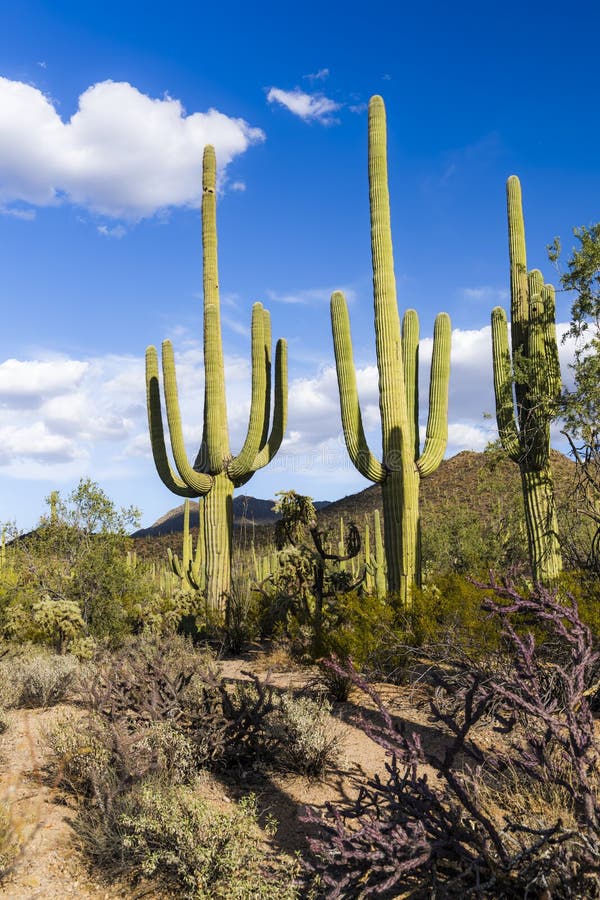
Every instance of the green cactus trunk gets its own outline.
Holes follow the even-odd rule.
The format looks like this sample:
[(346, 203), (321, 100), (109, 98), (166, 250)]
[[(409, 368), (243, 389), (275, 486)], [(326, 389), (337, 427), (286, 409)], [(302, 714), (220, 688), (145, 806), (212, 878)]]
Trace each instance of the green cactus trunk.
[(550, 285), (544, 285), (541, 273), (537, 270), (527, 271), (525, 235), (520, 182), (512, 175), (507, 181), (507, 194), (511, 291), (511, 326), (512, 348), (509, 350), (508, 327), (505, 311), (497, 306), (492, 313), (492, 340), (496, 412), (499, 435), (506, 453), (520, 467), (530, 562), (534, 581), (549, 584), (555, 583), (562, 569), (553, 483), (550, 461), (550, 424), (561, 389), (560, 371), (556, 336), (554, 288)]
[[(162, 480), (173, 493), (185, 497), (203, 497), (204, 553), (205, 580), (209, 611), (222, 616), (226, 600), (231, 590), (232, 518), (232, 490), (249, 480), (253, 473), (269, 463), (279, 448), (285, 431), (287, 416), (287, 347), (285, 341), (279, 340), (276, 347), (274, 404), (271, 424), (271, 330), (269, 314), (260, 303), (254, 304), (252, 312), (252, 376), (250, 412), (246, 440), (237, 456), (230, 455), (220, 318), (216, 217), (216, 164), (214, 148), (207, 146), (204, 151), (202, 213), (204, 312), (204, 354), (205, 376), (203, 437), (194, 465), (190, 465), (184, 443), (178, 396), (173, 349), (169, 341), (163, 342), (163, 373), (165, 401), (172, 449), (176, 470), (172, 469), (167, 452), (163, 425), (156, 348), (149, 347), (146, 354), (146, 374), (149, 428), (155, 465)], [(205, 581), (194, 576), (198, 585)]]
[(336, 291), (331, 298), (331, 314), (343, 429), (348, 451), (355, 466), (366, 478), (382, 485), (382, 490), (388, 591), (398, 597), (402, 606), (410, 606), (413, 585), (421, 580), (419, 500), (420, 479), (434, 472), (443, 458), (447, 441), (447, 413), (451, 327), (447, 314), (439, 314), (435, 324), (431, 375), (429, 412), (424, 450), (420, 455), (418, 421), (418, 359), (419, 327), (417, 313), (409, 309), (404, 316), (401, 330), (396, 295), (388, 190), (385, 111), (382, 98), (375, 95), (369, 103), (369, 174), (374, 305), (383, 459), (380, 463), (369, 450), (364, 432), (357, 390), (347, 307), (342, 293)]
[(231, 591), (231, 560), (233, 540), (233, 484), (226, 474), (215, 475), (213, 487), (202, 502), (205, 534), (207, 601), (209, 609), (222, 609)]

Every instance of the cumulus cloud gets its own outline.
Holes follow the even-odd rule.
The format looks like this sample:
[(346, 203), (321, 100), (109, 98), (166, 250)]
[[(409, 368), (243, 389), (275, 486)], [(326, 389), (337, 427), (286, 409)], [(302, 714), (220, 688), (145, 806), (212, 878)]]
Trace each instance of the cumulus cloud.
[(187, 114), (180, 101), (170, 97), (152, 98), (126, 82), (105, 81), (90, 86), (79, 98), (78, 109), (67, 122), (62, 120), (52, 99), (34, 86), (0, 77), (0, 207), (17, 202), (43, 206), (69, 201), (109, 217), (135, 220), (152, 215), (168, 207), (198, 205), (201, 194), (201, 164), (203, 148), (208, 142), (215, 146), (222, 181), (228, 164), (251, 145), (264, 140), (264, 133), (240, 118), (229, 117), (215, 109)]
[(62, 394), (80, 384), (89, 365), (83, 361), (64, 359), (41, 361), (22, 361), (10, 359), (0, 364), (0, 409), (8, 407), (17, 408), (38, 408), (48, 398)]
[(340, 109), (341, 105), (320, 93), (309, 94), (297, 88), (287, 91), (272, 86), (267, 94), (268, 103), (278, 103), (305, 121), (316, 121), (322, 124), (332, 124), (337, 121), (331, 114)]

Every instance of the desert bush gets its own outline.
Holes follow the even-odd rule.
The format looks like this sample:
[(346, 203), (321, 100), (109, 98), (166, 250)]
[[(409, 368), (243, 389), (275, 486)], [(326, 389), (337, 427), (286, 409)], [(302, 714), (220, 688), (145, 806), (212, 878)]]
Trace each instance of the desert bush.
[(459, 574), (438, 575), (421, 589), (415, 589), (413, 597), (413, 607), (399, 627), (402, 636), (414, 647), (426, 647), (432, 644), (454, 646), (458, 643), (476, 652), (486, 653), (499, 647), (501, 639), (501, 629), (496, 618), (482, 614), (482, 603), (486, 595), (485, 588)]
[(252, 589), (249, 578), (244, 578), (238, 575), (227, 598), (224, 629), (225, 647), (228, 652), (237, 653), (248, 643), (256, 639), (260, 631), (260, 611), (259, 594)]
[(319, 775), (339, 759), (341, 737), (339, 728), (332, 724), (330, 703), (322, 694), (315, 699), (305, 696), (295, 697), (290, 693), (284, 693), (278, 699), (268, 725), (270, 731), (276, 738), (280, 748), (276, 757), (278, 766), (293, 772), (312, 776)]
[[(377, 694), (356, 672), (348, 672), (355, 684), (368, 694), (381, 712), (380, 724), (364, 722), (363, 729), (390, 754), (385, 780), (376, 776), (364, 783), (356, 800), (340, 807), (329, 806), (328, 818), (309, 810), (307, 820), (322, 827), (320, 836), (310, 841), (313, 856), (308, 869), (321, 874), (327, 898), (408, 895), (412, 897), (550, 898), (600, 897), (600, 798), (598, 768), (600, 754), (586, 688), (597, 659), (589, 629), (581, 621), (575, 605), (540, 587), (532, 596), (523, 596), (510, 584), (493, 586), (497, 599), (484, 601), (484, 610), (499, 621), (509, 653), (501, 665), (467, 659), (462, 655), (434, 671), (439, 693), (431, 702), (431, 721), (445, 737), (441, 751), (437, 740), (431, 750), (416, 734), (405, 734), (383, 705)], [(548, 691), (549, 656), (540, 651), (533, 634), (523, 634), (521, 619), (533, 620), (562, 647), (562, 659), (553, 672), (554, 690)], [(438, 776), (432, 780), (418, 768), (426, 763)], [(491, 741), (479, 726), (485, 723), (494, 727)], [(446, 704), (439, 703), (440, 694), (446, 694)]]
[(78, 796), (90, 798), (100, 795), (105, 796), (116, 791), (117, 787), (112, 767), (111, 740), (106, 724), (97, 716), (82, 714), (66, 709), (55, 721), (45, 734), (49, 752), (47, 767), (51, 782), (65, 790)]
[(150, 775), (158, 775), (167, 783), (187, 783), (197, 775), (198, 764), (195, 746), (185, 735), (166, 722), (156, 722), (130, 731), (123, 722), (110, 722), (95, 714), (79, 715), (68, 713), (59, 719), (46, 735), (50, 751), (48, 765), (51, 781), (76, 796), (90, 798), (102, 808), (109, 809), (120, 795)]
[(84, 633), (102, 641), (117, 643), (131, 630), (126, 610), (144, 597), (144, 587), (127, 563), (126, 552), (129, 545), (127, 530), (137, 521), (138, 513), (133, 509), (118, 510), (96, 483), (84, 478), (64, 503), (56, 491), (50, 496), (51, 515), (43, 517), (35, 530), (11, 545), (11, 573), (0, 585), (0, 629), (17, 640), (29, 640), (54, 643), (63, 641), (63, 624), (66, 628), (65, 639)]
[(113, 721), (125, 719), (132, 725), (164, 720), (177, 721), (183, 714), (185, 692), (194, 676), (200, 673), (208, 675), (212, 657), (208, 652), (194, 649), (191, 642), (180, 636), (174, 635), (161, 639), (138, 639), (130, 641), (119, 651), (107, 654), (98, 662), (88, 687), (90, 706)]
[(164, 888), (183, 900), (231, 900), (249, 900), (254, 897), (263, 900), (294, 900), (299, 896), (297, 884), (298, 864), (289, 858), (269, 859), (262, 848), (255, 799), (249, 796), (223, 813), (198, 796), (198, 788), (186, 789), (149, 781), (122, 797), (109, 817), (101, 817), (94, 810), (80, 810), (77, 832), (85, 850), (98, 863), (128, 870), (135, 876), (159, 881)]
[(4, 706), (27, 707), (32, 708), (52, 706), (67, 699), (74, 685), (79, 672), (79, 662), (74, 656), (60, 656), (37, 649), (34, 651), (9, 655), (0, 660), (0, 696)]

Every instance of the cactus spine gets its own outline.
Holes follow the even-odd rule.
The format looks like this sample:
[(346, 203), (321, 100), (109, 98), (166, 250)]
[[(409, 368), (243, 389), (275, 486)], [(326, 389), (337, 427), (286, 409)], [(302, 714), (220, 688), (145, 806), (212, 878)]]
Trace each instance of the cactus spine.
[(388, 193), (385, 108), (381, 97), (375, 95), (369, 103), (369, 175), (376, 351), (379, 376), (383, 461), (377, 460), (368, 447), (364, 433), (357, 390), (347, 307), (343, 293), (335, 292), (331, 299), (331, 316), (343, 429), (349, 454), (356, 468), (368, 479), (381, 484), (382, 490), (388, 591), (398, 595), (402, 604), (410, 606), (413, 583), (420, 583), (419, 480), (435, 471), (443, 457), (447, 442), (447, 414), (451, 328), (449, 316), (442, 312), (435, 321), (427, 429), (423, 454), (419, 453), (418, 410), (418, 353), (419, 329), (417, 313), (413, 310), (405, 312), (401, 331), (396, 295)]
[(276, 348), (273, 422), (269, 433), (271, 418), (271, 333), (269, 313), (258, 303), (254, 304), (252, 314), (252, 380), (249, 422), (246, 440), (238, 455), (232, 458), (229, 445), (220, 318), (216, 220), (216, 164), (214, 147), (206, 146), (203, 158), (202, 228), (204, 309), (204, 357), (205, 373), (203, 437), (193, 466), (189, 463), (184, 444), (177, 389), (173, 348), (169, 341), (163, 341), (162, 355), (165, 402), (173, 455), (177, 472), (173, 471), (167, 455), (161, 409), (157, 350), (150, 346), (146, 353), (146, 374), (149, 426), (155, 465), (162, 480), (173, 493), (185, 497), (203, 497), (204, 557), (208, 609), (222, 612), (231, 588), (231, 566), (233, 523), (233, 488), (245, 483), (254, 472), (269, 463), (279, 448), (285, 431), (287, 415), (287, 346), (285, 340), (278, 340)]
[(562, 569), (550, 457), (550, 425), (553, 404), (560, 396), (561, 382), (555, 323), (555, 298), (553, 285), (544, 285), (542, 275), (538, 270), (527, 271), (525, 234), (520, 181), (515, 175), (507, 180), (507, 195), (511, 297), (511, 329), (512, 357), (509, 348), (507, 318), (503, 308), (497, 306), (492, 312), (492, 343), (496, 413), (499, 435), (506, 454), (520, 466), (530, 560), (535, 582), (553, 583)]

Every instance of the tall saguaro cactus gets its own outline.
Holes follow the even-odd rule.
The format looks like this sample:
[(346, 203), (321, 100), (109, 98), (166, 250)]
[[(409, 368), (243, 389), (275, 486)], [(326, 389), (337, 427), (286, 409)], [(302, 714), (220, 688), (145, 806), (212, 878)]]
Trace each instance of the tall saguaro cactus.
[(550, 457), (550, 424), (554, 403), (560, 395), (561, 385), (555, 322), (555, 298), (553, 285), (543, 283), (542, 273), (537, 270), (527, 271), (525, 235), (520, 181), (515, 175), (507, 180), (507, 191), (511, 300), (511, 329), (512, 357), (509, 349), (507, 317), (503, 308), (497, 306), (492, 312), (492, 342), (497, 424), (502, 444), (509, 457), (520, 466), (530, 558), (534, 580), (545, 583), (553, 583), (562, 569)]
[(287, 344), (282, 338), (276, 344), (273, 416), (271, 425), (271, 330), (269, 313), (258, 302), (253, 305), (251, 337), (252, 371), (251, 402), (247, 435), (238, 456), (231, 456), (228, 431), (220, 316), (216, 221), (216, 163), (214, 147), (206, 146), (203, 158), (202, 230), (204, 307), (204, 357), (205, 375), (203, 436), (195, 462), (190, 466), (184, 444), (179, 405), (173, 349), (170, 341), (163, 341), (162, 360), (165, 402), (172, 450), (176, 471), (171, 467), (167, 453), (161, 408), (157, 351), (152, 345), (146, 351), (146, 375), (149, 425), (154, 461), (161, 479), (172, 492), (182, 497), (204, 497), (202, 506), (204, 521), (204, 553), (208, 608), (221, 612), (231, 588), (231, 564), (233, 525), (233, 489), (249, 480), (254, 472), (269, 463), (279, 448), (286, 428), (287, 412)]
[(434, 472), (443, 458), (447, 442), (447, 414), (451, 329), (449, 316), (442, 312), (435, 321), (429, 400), (429, 412), (424, 449), (420, 454), (418, 420), (418, 360), (419, 328), (417, 312), (409, 310), (404, 314), (401, 331), (396, 294), (388, 192), (385, 108), (381, 97), (375, 95), (369, 103), (369, 182), (376, 349), (378, 370), (383, 457), (381, 463), (370, 451), (365, 438), (357, 390), (347, 306), (342, 292), (335, 292), (331, 299), (331, 314), (342, 421), (347, 448), (354, 465), (367, 478), (382, 485), (385, 551), (389, 592), (399, 595), (402, 604), (410, 605), (413, 583), (420, 583), (419, 487), (421, 478)]

